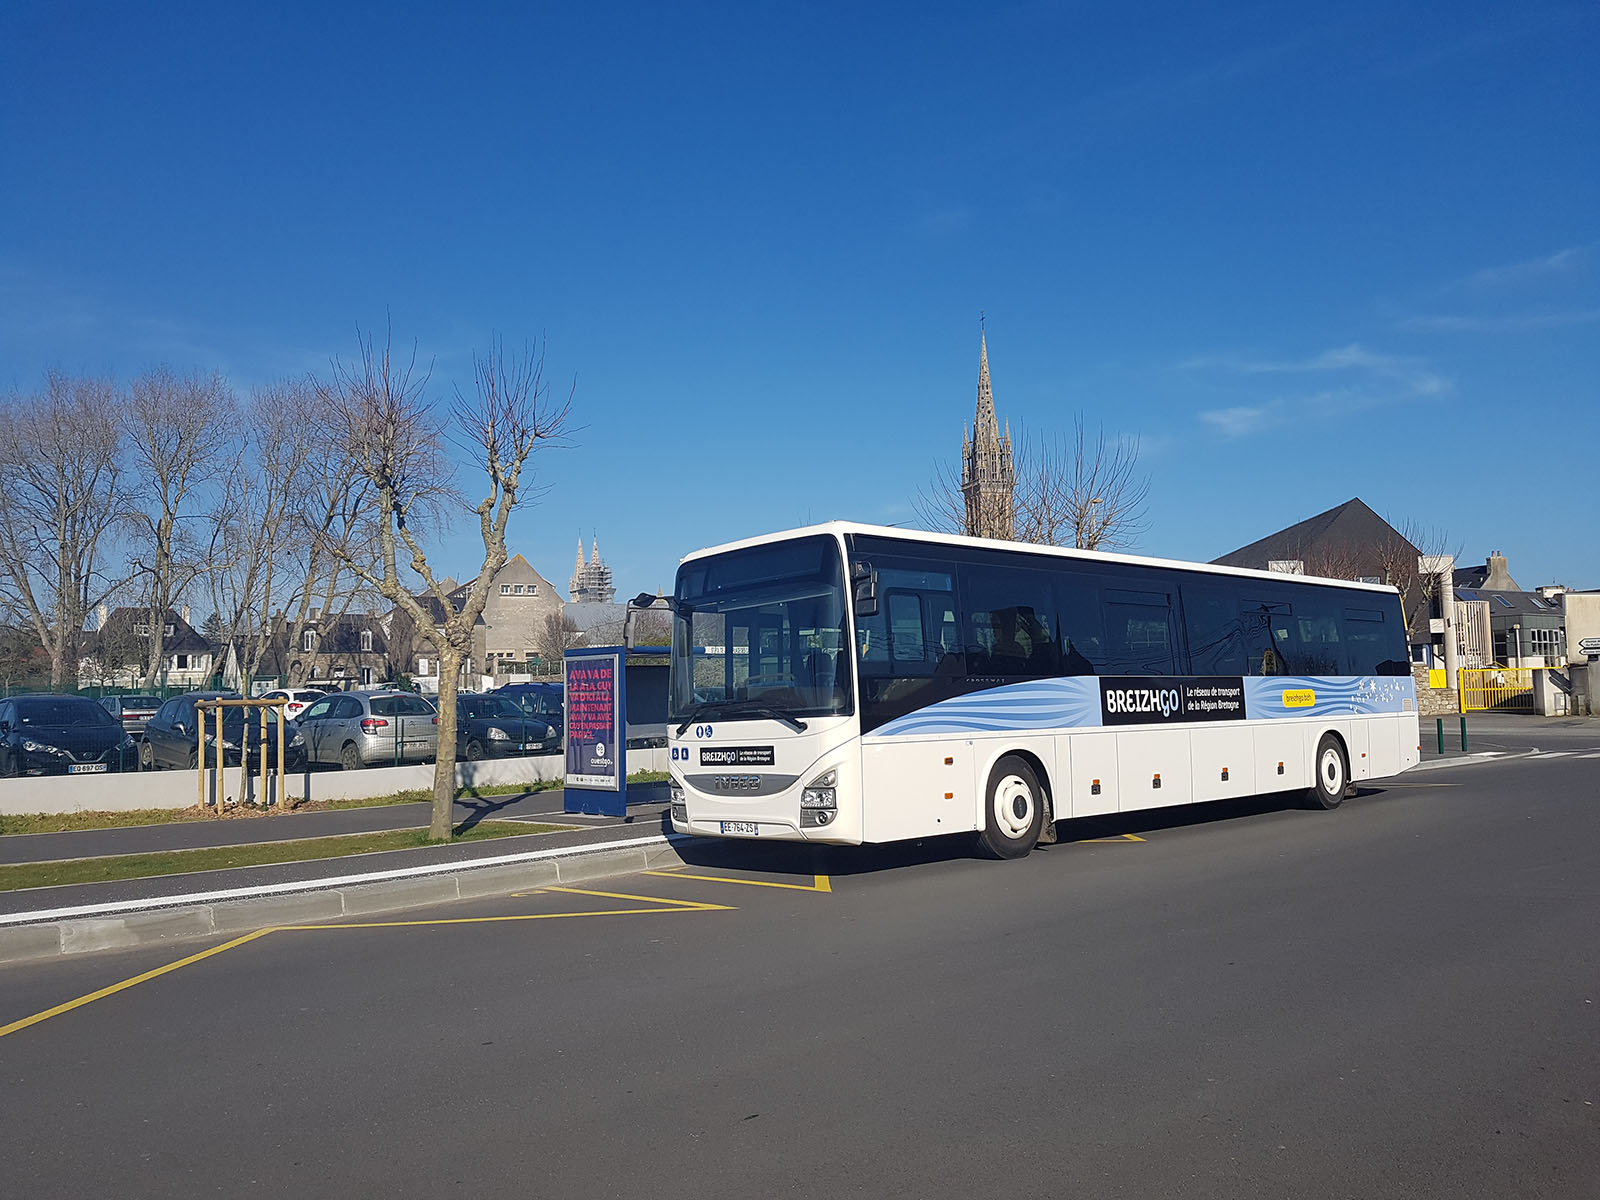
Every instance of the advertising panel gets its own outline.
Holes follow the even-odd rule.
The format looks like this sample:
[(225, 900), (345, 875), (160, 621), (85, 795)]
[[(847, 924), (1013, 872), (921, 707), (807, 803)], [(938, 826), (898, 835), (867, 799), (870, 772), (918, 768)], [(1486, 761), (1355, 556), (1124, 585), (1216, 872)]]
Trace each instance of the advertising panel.
[(568, 789), (588, 789), (621, 792), (625, 785), (625, 750), (623, 714), (622, 653), (616, 649), (594, 654), (569, 654), (565, 660), (565, 784)]

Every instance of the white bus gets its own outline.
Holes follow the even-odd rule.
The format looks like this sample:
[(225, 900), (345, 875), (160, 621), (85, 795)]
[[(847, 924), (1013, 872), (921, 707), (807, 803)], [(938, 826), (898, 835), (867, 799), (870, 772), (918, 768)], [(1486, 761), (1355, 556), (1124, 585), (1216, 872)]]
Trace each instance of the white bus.
[(1334, 809), (1354, 781), (1397, 775), (1419, 760), (1419, 727), (1401, 607), (1393, 587), (833, 522), (698, 551), (681, 560), (673, 600), (669, 736), (673, 825), (691, 834), (844, 844), (874, 843), (968, 831), (991, 856), (1014, 858), (1053, 838), (1055, 820), (1286, 791), (1302, 791), (1312, 806)]

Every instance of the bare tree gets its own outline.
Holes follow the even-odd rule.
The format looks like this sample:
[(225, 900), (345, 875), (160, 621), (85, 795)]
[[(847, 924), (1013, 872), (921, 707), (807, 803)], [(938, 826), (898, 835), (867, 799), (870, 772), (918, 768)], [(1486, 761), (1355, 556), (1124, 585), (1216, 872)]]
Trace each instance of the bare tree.
[[(1425, 628), (1439, 592), (1439, 577), (1420, 570), (1419, 556), (1441, 556), (1449, 554), (1450, 536), (1443, 528), (1428, 526), (1412, 518), (1396, 524), (1388, 522), (1397, 534), (1385, 538), (1373, 549), (1383, 582), (1399, 589), (1408, 638), (1413, 638)], [(1459, 559), (1459, 545), (1452, 554)]]
[(135, 380), (123, 416), (123, 428), (132, 456), (132, 470), (137, 479), (137, 503), (128, 514), (134, 542), (133, 575), (148, 614), (151, 633), (144, 685), (153, 686), (163, 664), (166, 615), (187, 588), (211, 566), (200, 525), (209, 521), (214, 529), (217, 513), (205, 508), (206, 486), (224, 473), (231, 459), (230, 444), (237, 435), (236, 404), (231, 390), (219, 375), (180, 375), (163, 366)]
[(58, 688), (76, 683), (80, 638), (88, 615), (114, 587), (101, 570), (105, 543), (123, 514), (124, 482), (121, 470), (117, 395), (108, 382), (49, 373), (42, 392), (26, 399), (13, 399), (0, 414), (0, 564), (9, 601), (32, 628), (49, 657), (51, 685)]
[(566, 651), (584, 644), (584, 637), (574, 619), (563, 612), (549, 612), (544, 619), (534, 648), (540, 658), (542, 667), (550, 663), (556, 663), (558, 671)]
[[(996, 510), (975, 515), (981, 528), (1005, 526), (1008, 508), (1015, 541), (1092, 550), (1132, 545), (1147, 529), (1148, 475), (1138, 469), (1138, 439), (1108, 434), (1100, 426), (1091, 434), (1081, 413), (1075, 416), (1072, 435), (1029, 434), (1019, 430), (1015, 437), (1015, 486), (1012, 496), (985, 495), (980, 502)], [(940, 463), (930, 484), (913, 503), (927, 528), (964, 533), (975, 520), (961, 486), (961, 467)]]
[[(531, 348), (508, 357), (497, 339), (484, 354), (474, 354), (474, 389), (470, 397), (458, 389), (446, 414), (426, 398), (429, 372), (417, 370), (415, 359), (396, 361), (388, 339), (380, 349), (370, 337), (362, 340), (357, 364), (336, 363), (327, 394), (328, 415), (343, 452), (370, 486), (379, 556), (376, 566), (351, 553), (350, 546), (329, 548), (346, 566), (421, 627), (433, 626), (433, 616), (412, 590), (401, 557), (439, 607), (444, 619), (435, 632), (440, 657), (438, 739), (430, 839), (446, 840), (451, 836), (456, 764), (456, 699), (460, 669), (472, 654), (474, 629), (486, 603), (494, 574), (507, 562), (506, 525), (512, 512), (531, 498), (522, 476), (531, 454), (540, 444), (563, 436), (571, 403), (552, 404), (543, 375), (543, 355)], [(478, 576), (453, 592), (447, 591), (428, 563), (424, 542), (428, 525), (446, 516), (454, 496), (448, 445), (468, 454), (485, 471), (485, 496), (468, 510), (476, 515), (484, 553)]]

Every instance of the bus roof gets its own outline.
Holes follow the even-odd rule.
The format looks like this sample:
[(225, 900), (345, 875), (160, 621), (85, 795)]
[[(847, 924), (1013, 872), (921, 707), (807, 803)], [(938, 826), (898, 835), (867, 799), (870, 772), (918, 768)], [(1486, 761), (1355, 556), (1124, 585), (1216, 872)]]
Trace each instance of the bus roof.
[(716, 554), (808, 536), (861, 534), (927, 544), (980, 547), (1109, 564), (1126, 564), (1201, 572), (1234, 577), (1266, 579), (1278, 582), (1293, 581), (1392, 594), (1399, 593), (1395, 586), (1306, 575), (1287, 575), (1283, 573), (1178, 560), (1049, 546), (836, 520), (739, 540), (697, 550), (684, 556), (679, 563), (685, 563)]

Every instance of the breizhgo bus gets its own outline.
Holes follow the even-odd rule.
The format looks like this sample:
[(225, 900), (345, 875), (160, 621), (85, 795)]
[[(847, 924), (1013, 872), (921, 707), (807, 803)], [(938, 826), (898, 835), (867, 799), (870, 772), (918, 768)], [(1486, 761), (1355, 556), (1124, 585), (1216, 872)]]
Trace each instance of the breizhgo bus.
[(995, 857), (1025, 856), (1062, 819), (1301, 789), (1314, 807), (1336, 808), (1352, 781), (1396, 775), (1419, 762), (1418, 719), (1399, 595), (1392, 587), (834, 522), (694, 552), (681, 561), (674, 592), (669, 735), (673, 826), (684, 833), (840, 844), (872, 843), (968, 831)]

